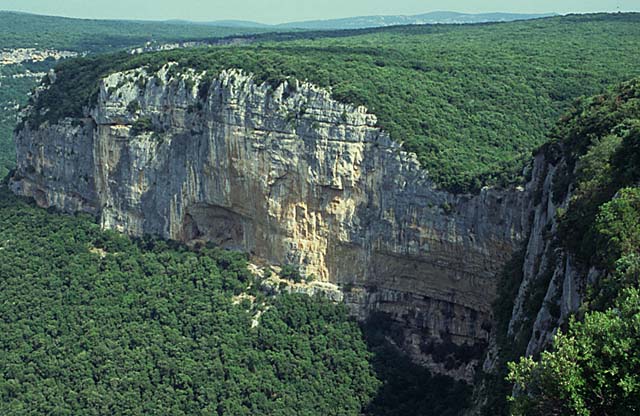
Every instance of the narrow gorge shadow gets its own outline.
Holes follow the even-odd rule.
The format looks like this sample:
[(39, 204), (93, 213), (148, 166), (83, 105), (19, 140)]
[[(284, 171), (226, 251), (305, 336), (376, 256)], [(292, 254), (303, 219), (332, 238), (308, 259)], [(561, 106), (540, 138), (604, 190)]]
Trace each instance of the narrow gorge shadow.
[(472, 389), (467, 383), (457, 381), (446, 376), (432, 374), (429, 370), (413, 363), (408, 356), (396, 348), (390, 340), (398, 336), (398, 329), (388, 316), (382, 313), (378, 313), (371, 316), (362, 327), (369, 350), (373, 355), (371, 361), (375, 372), (379, 380), (383, 383), (375, 397), (363, 413), (368, 416), (454, 416), (461, 415), (470, 404)]

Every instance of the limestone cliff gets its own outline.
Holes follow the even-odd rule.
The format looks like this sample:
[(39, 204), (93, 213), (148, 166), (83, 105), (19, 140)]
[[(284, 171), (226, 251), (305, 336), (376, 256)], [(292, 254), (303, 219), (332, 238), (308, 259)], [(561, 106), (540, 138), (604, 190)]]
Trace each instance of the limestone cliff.
[[(376, 126), (376, 118), (362, 107), (356, 108), (333, 101), (329, 92), (307, 83), (288, 81), (274, 87), (254, 82), (252, 76), (232, 69), (213, 77), (169, 64), (154, 74), (142, 68), (111, 75), (101, 81), (98, 102), (80, 119), (64, 119), (53, 125), (27, 126), (16, 134), (18, 166), (10, 184), (16, 193), (34, 197), (41, 206), (53, 206), (69, 212), (84, 211), (97, 215), (102, 226), (136, 235), (148, 233), (188, 242), (206, 240), (228, 248), (244, 250), (273, 264), (298, 264), (304, 273), (339, 285), (353, 313), (361, 318), (382, 311), (400, 325), (402, 335), (393, 339), (416, 359), (435, 370), (468, 380), (489, 338), (491, 301), (495, 298), (496, 274), (528, 235), (530, 199), (523, 190), (502, 191), (486, 189), (476, 196), (454, 195), (437, 189), (412, 155), (407, 153)], [(533, 257), (545, 244), (529, 240)], [(463, 352), (459, 358), (436, 353), (443, 350)], [(546, 222), (542, 208), (534, 221)]]
[[(538, 354), (549, 346), (557, 330), (581, 305), (588, 286), (596, 282), (602, 276), (602, 271), (582, 264), (558, 242), (558, 209), (566, 210), (572, 195), (574, 183), (567, 183), (567, 161), (563, 156), (562, 143), (550, 143), (542, 148), (537, 154), (533, 162), (532, 180), (529, 182), (527, 191), (531, 196), (531, 206), (529, 210), (531, 217), (530, 228), (525, 246), (522, 268), (522, 280), (514, 303), (514, 307), (509, 324), (508, 335), (513, 337), (524, 328), (531, 328), (531, 332), (525, 335), (528, 340), (525, 354), (529, 356)], [(535, 315), (528, 316), (524, 311), (526, 303), (531, 301), (537, 290), (542, 296), (542, 302), (534, 307)]]
[[(595, 268), (583, 265), (560, 244), (558, 237), (558, 209), (567, 209), (572, 195), (574, 184), (567, 180), (567, 161), (564, 157), (563, 144), (555, 142), (546, 144), (535, 154), (528, 172), (530, 178), (527, 182), (525, 192), (529, 204), (525, 211), (529, 216), (527, 236), (519, 252), (512, 260), (512, 266), (505, 271), (507, 278), (516, 282), (517, 291), (501, 301), (505, 302), (514, 301), (505, 335), (500, 341), (496, 330), (492, 332), (482, 370), (501, 379), (506, 375), (506, 361), (518, 360), (519, 356), (536, 356), (550, 347), (556, 332), (581, 306), (588, 287), (602, 276), (602, 272)], [(494, 414), (495, 409), (482, 409), (491, 395), (497, 391), (487, 391), (486, 380), (476, 385), (475, 406), (465, 414), (472, 415), (485, 415)]]

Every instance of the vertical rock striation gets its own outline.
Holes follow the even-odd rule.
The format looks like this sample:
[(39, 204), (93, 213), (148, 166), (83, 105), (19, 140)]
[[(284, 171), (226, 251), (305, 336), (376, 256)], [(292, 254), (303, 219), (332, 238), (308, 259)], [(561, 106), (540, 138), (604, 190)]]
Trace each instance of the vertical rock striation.
[(567, 323), (570, 317), (577, 312), (582, 304), (589, 285), (593, 284), (604, 275), (601, 270), (581, 264), (560, 242), (558, 234), (559, 210), (566, 210), (571, 199), (574, 185), (567, 177), (569, 167), (564, 155), (568, 153), (561, 142), (552, 142), (543, 146), (534, 156), (530, 171), (530, 178), (525, 187), (528, 204), (524, 211), (529, 216), (527, 236), (522, 245), (521, 254), (514, 257), (512, 266), (507, 268), (507, 279), (517, 283), (517, 292), (510, 296), (504, 296), (501, 301), (513, 303), (505, 334), (500, 334), (496, 331), (492, 332), (482, 369), (489, 377), (476, 384), (473, 407), (464, 414), (471, 415), (495, 414), (496, 409), (483, 407), (495, 399), (490, 395), (503, 394), (502, 389), (495, 390), (496, 378), (502, 380), (506, 374), (506, 361), (518, 360), (520, 356), (537, 356), (551, 346), (554, 336), (562, 325)]
[[(531, 195), (529, 211), (531, 216), (530, 228), (525, 246), (522, 279), (514, 304), (508, 330), (508, 337), (525, 336), (528, 340), (525, 355), (529, 356), (538, 354), (550, 345), (555, 334), (562, 323), (567, 322), (569, 317), (579, 309), (588, 285), (594, 283), (600, 276), (601, 272), (595, 268), (587, 268), (581, 263), (559, 243), (557, 235), (558, 229), (558, 208), (567, 210), (572, 194), (573, 184), (566, 184), (566, 160), (561, 156), (563, 152), (561, 143), (551, 143), (542, 147), (533, 160), (532, 179), (527, 185), (527, 192)], [(534, 305), (533, 314), (525, 312), (525, 305), (539, 297), (541, 301)], [(530, 333), (519, 333), (528, 328), (532, 328)]]
[[(206, 240), (228, 248), (243, 250), (275, 264), (299, 264), (303, 273), (340, 285), (354, 314), (362, 318), (374, 312), (384, 313), (402, 328), (394, 341), (431, 369), (468, 380), (488, 338), (491, 303), (495, 296), (496, 274), (529, 233), (529, 199), (523, 190), (502, 191), (486, 189), (476, 196), (455, 195), (436, 189), (413, 155), (407, 153), (376, 126), (376, 119), (362, 107), (356, 108), (333, 101), (329, 92), (307, 83), (285, 82), (275, 87), (254, 82), (253, 76), (234, 70), (224, 71), (214, 79), (169, 63), (155, 74), (142, 68), (110, 75), (101, 82), (98, 103), (81, 119), (67, 119), (33, 128), (28, 125), (16, 134), (18, 166), (10, 184), (16, 193), (34, 197), (41, 206), (54, 206), (69, 212), (84, 211), (97, 215), (103, 227), (135, 235), (152, 234), (187, 242)], [(532, 255), (545, 250), (543, 242), (528, 239)], [(547, 224), (542, 208), (533, 221)]]

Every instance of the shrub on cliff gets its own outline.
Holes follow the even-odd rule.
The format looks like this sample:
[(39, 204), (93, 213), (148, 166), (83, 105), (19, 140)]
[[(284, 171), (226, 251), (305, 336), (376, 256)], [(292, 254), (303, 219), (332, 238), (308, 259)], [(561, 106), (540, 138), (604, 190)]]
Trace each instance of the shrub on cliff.
[(131, 135), (135, 136), (145, 132), (154, 131), (154, 127), (153, 122), (150, 117), (139, 117), (132, 125), (130, 131)]

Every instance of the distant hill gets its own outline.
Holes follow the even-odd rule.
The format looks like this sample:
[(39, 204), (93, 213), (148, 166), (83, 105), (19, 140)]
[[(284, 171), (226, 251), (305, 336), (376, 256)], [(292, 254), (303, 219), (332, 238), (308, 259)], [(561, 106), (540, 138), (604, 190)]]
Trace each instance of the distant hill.
[(429, 13), (410, 16), (363, 16), (350, 18), (287, 23), (279, 26), (285, 28), (316, 29), (354, 29), (370, 27), (380, 27), (398, 25), (423, 24), (461, 24), (526, 20), (537, 18), (553, 16), (555, 14), (523, 14), (501, 13), (468, 14), (453, 12), (433, 12)]
[(304, 21), (285, 23), (272, 26), (250, 21), (234, 20), (215, 21), (206, 23), (196, 23), (194, 24), (239, 28), (265, 28), (288, 29), (294, 28), (299, 29), (322, 30), (358, 29), (365, 28), (382, 27), (398, 25), (427, 24), (462, 24), (526, 20), (554, 16), (554, 13), (538, 14), (494, 13), (470, 14), (446, 11), (438, 11), (429, 13), (414, 15), (361, 16), (337, 19)]
[(229, 28), (254, 28), (277, 29), (279, 25), (272, 25), (246, 20), (232, 20), (220, 20), (209, 22), (197, 22), (186, 20), (172, 20), (166, 21), (166, 23), (173, 24), (187, 24), (205, 26), (213, 26)]
[(0, 11), (0, 49), (28, 47), (63, 49), (81, 52), (102, 52), (142, 45), (148, 42), (161, 42), (159, 43), (210, 39), (245, 34), (261, 33), (267, 31), (256, 26), (247, 27), (224, 25), (195, 25), (189, 22), (172, 21), (168, 22), (121, 20), (102, 20), (70, 18), (4, 11)]

